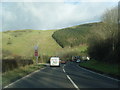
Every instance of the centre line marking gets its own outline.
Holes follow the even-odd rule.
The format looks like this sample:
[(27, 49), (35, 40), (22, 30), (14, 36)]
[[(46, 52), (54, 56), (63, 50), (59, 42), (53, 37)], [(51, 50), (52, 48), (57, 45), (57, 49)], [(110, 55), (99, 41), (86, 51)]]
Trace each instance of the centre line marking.
[(73, 85), (77, 90), (80, 90), (78, 87), (69, 76), (68, 74), (67, 77)]
[(65, 73), (64, 67), (63, 70)]
[[(73, 85), (77, 90), (80, 90), (78, 87), (69, 76), (70, 75), (66, 75), (67, 77)], [(64, 70), (65, 64), (63, 67), (63, 72), (66, 73), (65, 68)]]

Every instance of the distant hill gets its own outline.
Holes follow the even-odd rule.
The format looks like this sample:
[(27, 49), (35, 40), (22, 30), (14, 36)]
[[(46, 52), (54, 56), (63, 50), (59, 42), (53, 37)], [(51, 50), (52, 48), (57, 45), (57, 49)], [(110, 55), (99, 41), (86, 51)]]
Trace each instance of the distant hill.
[(90, 34), (90, 30), (93, 30), (90, 28), (93, 28), (91, 27), (95, 25), (100, 23), (89, 23), (87, 24), (79, 25), (71, 27), (58, 30), (54, 32), (52, 36), (56, 41), (62, 48), (66, 47), (70, 47), (79, 46), (79, 45), (87, 43), (87, 40)]
[(61, 49), (61, 47), (57, 44), (59, 43), (56, 43), (52, 37), (52, 34), (56, 31), (54, 30), (31, 30), (25, 29), (27, 30), (20, 30), (12, 31), (8, 31), (2, 32), (2, 46), (3, 56), (10, 56), (8, 55), (12, 56), (10, 55), (14, 56), (21, 55), (19, 56), (29, 57), (34, 56), (34, 46), (38, 44), (39, 48), (39, 54), (42, 55), (40, 54), (44, 55), (42, 54), (47, 55), (55, 55), (57, 50)]

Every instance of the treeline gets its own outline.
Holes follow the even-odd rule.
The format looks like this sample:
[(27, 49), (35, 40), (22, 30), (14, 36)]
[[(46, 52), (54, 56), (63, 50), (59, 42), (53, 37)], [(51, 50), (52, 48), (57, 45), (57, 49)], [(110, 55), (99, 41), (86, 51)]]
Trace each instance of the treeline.
[(102, 22), (104, 22), (100, 24), (93, 27), (93, 31), (92, 29), (90, 37), (88, 41), (89, 41), (89, 45), (88, 52), (91, 57), (97, 60), (111, 63), (118, 63), (119, 58), (120, 59), (118, 55), (120, 50), (120, 31), (118, 29), (120, 25), (120, 23), (118, 23), (118, 7), (116, 7), (110, 10), (108, 10), (103, 14), (102, 18)]
[(87, 43), (87, 40), (89, 36), (89, 33), (91, 29), (91, 27), (96, 25), (100, 23), (91, 23), (89, 24), (85, 24), (72, 27), (62, 29), (55, 32), (54, 33), (52, 36), (56, 41), (62, 48), (66, 47), (70, 47), (79, 46), (79, 45)]

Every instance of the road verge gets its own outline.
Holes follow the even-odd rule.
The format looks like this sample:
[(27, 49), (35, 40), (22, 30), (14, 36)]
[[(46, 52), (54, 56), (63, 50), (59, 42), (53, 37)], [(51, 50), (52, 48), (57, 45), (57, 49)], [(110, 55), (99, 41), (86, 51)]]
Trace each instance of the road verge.
[(2, 87), (4, 87), (11, 83), (15, 82), (15, 81), (24, 77), (29, 74), (31, 74), (31, 73), (44, 67), (46, 65), (42, 64), (34, 65), (36, 64), (32, 65), (30, 65), (23, 67), (17, 68), (19, 69), (14, 69), (14, 70), (3, 73), (2, 74)]
[(81, 62), (79, 66), (80, 66), (89, 70), (91, 70), (98, 73), (106, 75), (113, 78), (118, 79), (120, 80), (120, 76), (119, 71), (120, 66), (119, 66), (116, 64), (110, 64), (99, 62), (95, 60), (89, 60), (91, 61)]

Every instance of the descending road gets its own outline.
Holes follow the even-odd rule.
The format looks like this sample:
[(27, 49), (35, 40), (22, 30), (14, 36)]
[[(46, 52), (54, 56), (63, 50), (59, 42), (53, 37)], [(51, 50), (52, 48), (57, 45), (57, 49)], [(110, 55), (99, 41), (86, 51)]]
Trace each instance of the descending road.
[(80, 90), (82, 88), (118, 88), (118, 81), (113, 79), (108, 78), (92, 72), (86, 70), (78, 66), (79, 65), (73, 62), (69, 62), (65, 65), (61, 65), (60, 67), (50, 67), (48, 66), (41, 70), (39, 70), (39, 71), (32, 74), (22, 79), (21, 79), (14, 83), (8, 86), (7, 88), (77, 88), (75, 89)]

